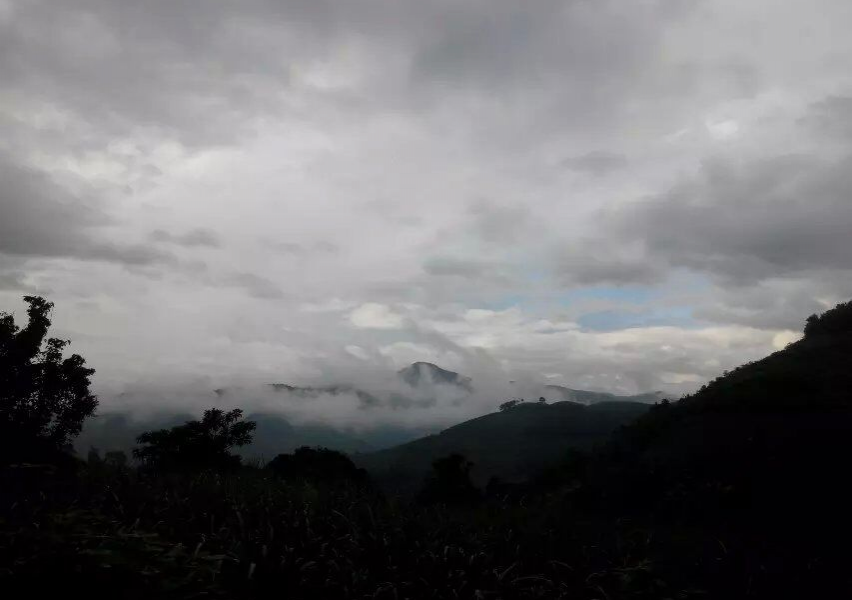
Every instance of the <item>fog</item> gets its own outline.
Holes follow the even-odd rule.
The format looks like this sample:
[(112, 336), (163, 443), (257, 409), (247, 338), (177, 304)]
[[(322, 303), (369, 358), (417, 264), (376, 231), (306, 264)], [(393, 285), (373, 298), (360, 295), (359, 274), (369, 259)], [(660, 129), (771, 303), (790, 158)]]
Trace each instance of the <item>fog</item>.
[(497, 410), (500, 404), (511, 399), (535, 401), (544, 396), (551, 401), (563, 400), (559, 394), (545, 388), (546, 382), (536, 382), (519, 374), (512, 375), (481, 362), (466, 375), (472, 379), (470, 388), (444, 383), (426, 382), (413, 386), (403, 381), (397, 372), (391, 370), (367, 369), (342, 372), (337, 380), (311, 378), (290, 382), (248, 381), (223, 381), (210, 378), (143, 382), (101, 395), (100, 415), (121, 413), (141, 422), (162, 414), (200, 415), (207, 408), (229, 409), (240, 408), (247, 415), (258, 413), (280, 417), (295, 425), (322, 425), (353, 432), (365, 432), (390, 427), (411, 430), (436, 430)]

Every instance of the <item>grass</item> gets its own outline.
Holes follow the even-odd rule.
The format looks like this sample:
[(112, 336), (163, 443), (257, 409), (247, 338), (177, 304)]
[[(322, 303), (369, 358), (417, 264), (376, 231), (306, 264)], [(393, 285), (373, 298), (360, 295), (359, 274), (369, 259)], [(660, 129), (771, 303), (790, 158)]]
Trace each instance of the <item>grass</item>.
[(472, 510), (418, 507), (371, 492), (349, 488), (323, 489), (308, 485), (290, 485), (267, 477), (262, 471), (248, 470), (238, 474), (147, 478), (130, 472), (90, 474), (82, 477), (75, 491), (58, 501), (36, 492), (14, 508), (4, 507), (2, 547), (4, 585), (26, 586), (31, 590), (53, 585), (38, 574), (55, 573), (63, 590), (91, 589), (87, 582), (96, 582), (115, 597), (178, 598), (213, 597), (268, 598), (473, 598), (684, 598), (696, 595), (672, 589), (658, 575), (649, 554), (648, 536), (625, 522), (614, 528), (585, 523), (558, 509), (559, 498), (537, 501), (531, 505), (489, 503)]

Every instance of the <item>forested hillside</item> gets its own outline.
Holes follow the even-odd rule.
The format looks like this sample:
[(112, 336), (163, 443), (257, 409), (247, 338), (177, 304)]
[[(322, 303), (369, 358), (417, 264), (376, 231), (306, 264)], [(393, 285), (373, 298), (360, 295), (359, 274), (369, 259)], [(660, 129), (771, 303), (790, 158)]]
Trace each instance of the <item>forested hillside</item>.
[(356, 461), (370, 471), (377, 480), (395, 490), (409, 490), (419, 485), (436, 459), (454, 453), (462, 454), (473, 463), (471, 475), (475, 483), (483, 486), (493, 477), (510, 482), (522, 481), (562, 459), (569, 450), (589, 450), (606, 441), (612, 432), (648, 410), (648, 405), (630, 402), (603, 402), (589, 406), (572, 402), (563, 401), (551, 404), (543, 402), (523, 402), (501, 411), (470, 420), (433, 435), (382, 451), (356, 456)]

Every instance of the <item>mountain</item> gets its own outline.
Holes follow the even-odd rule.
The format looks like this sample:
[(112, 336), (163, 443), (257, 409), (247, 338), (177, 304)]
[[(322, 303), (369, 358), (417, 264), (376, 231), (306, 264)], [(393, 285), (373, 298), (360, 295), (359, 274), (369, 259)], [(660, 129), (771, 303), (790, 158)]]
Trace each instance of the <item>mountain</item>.
[(353, 457), (360, 466), (366, 468), (376, 480), (401, 491), (411, 491), (422, 482), (435, 459), (459, 452), (475, 464), (471, 475), (477, 484), (483, 485), (493, 476), (509, 481), (519, 481), (557, 461), (572, 449), (589, 449), (605, 441), (615, 429), (631, 421), (648, 410), (648, 405), (634, 402), (602, 402), (589, 406), (573, 402), (564, 401), (553, 403), (520, 403), (512, 408), (473, 419), (447, 429), (439, 433), (388, 449)]
[(565, 400), (589, 405), (601, 402), (624, 401), (651, 404), (659, 402), (665, 398), (665, 394), (659, 391), (655, 392), (625, 396), (619, 396), (610, 393), (579, 390), (557, 385), (547, 385), (544, 389), (544, 397), (549, 400)]
[(349, 385), (343, 385), (337, 384), (325, 386), (296, 386), (280, 383), (268, 384), (274, 391), (290, 393), (303, 398), (314, 398), (325, 395), (330, 395), (334, 396), (343, 395), (355, 395), (359, 400), (362, 407), (379, 406), (382, 402), (377, 396)]
[(93, 417), (86, 420), (80, 434), (74, 441), (74, 448), (79, 455), (85, 456), (91, 447), (97, 448), (101, 453), (117, 450), (124, 451), (129, 455), (131, 451), (136, 445), (136, 437), (145, 431), (168, 428), (182, 424), (189, 420), (196, 419), (200, 416), (187, 413), (155, 413), (144, 417), (136, 418), (127, 413), (121, 412), (106, 412), (97, 414)]
[[(246, 418), (258, 423), (252, 444), (242, 449), (240, 453), (246, 458), (268, 460), (280, 453), (290, 452), (301, 446), (322, 446), (350, 453), (373, 451), (401, 443), (423, 434), (422, 430), (390, 427), (378, 427), (368, 431), (358, 433), (320, 424), (294, 424), (279, 415), (264, 413), (249, 413)], [(129, 454), (136, 445), (136, 436), (145, 431), (169, 428), (200, 417), (186, 413), (159, 413), (137, 418), (125, 413), (116, 412), (101, 414), (87, 421), (84, 428), (74, 445), (78, 454), (84, 457), (91, 447), (98, 448), (102, 453), (113, 450), (121, 450)]]
[(852, 533), (852, 493), (846, 480), (852, 458), (852, 302), (808, 319), (804, 338), (769, 356), (726, 373), (693, 394), (675, 403), (661, 403), (616, 435), (597, 459), (587, 483), (595, 505), (628, 497), (634, 505), (658, 506), (677, 501), (678, 510), (739, 520), (751, 529), (761, 527), (761, 535), (790, 535), (794, 520), (808, 535), (831, 535), (844, 523)]
[(415, 387), (419, 387), (425, 385), (451, 385), (456, 386), (467, 391), (472, 391), (471, 379), (463, 376), (455, 372), (449, 371), (428, 362), (416, 362), (402, 369), (398, 373), (399, 377), (410, 386)]
[[(551, 412), (544, 420), (554, 419), (558, 425), (575, 405), (609, 405), (578, 419), (578, 427), (591, 427), (589, 437), (569, 425), (566, 430), (572, 436), (567, 444), (558, 441), (553, 433), (537, 447), (514, 428), (529, 428), (533, 437), (542, 426), (532, 424), (540, 414), (543, 406), (523, 404), (522, 411), (533, 410), (527, 415), (513, 412), (510, 418), (500, 413), (483, 417), (486, 421), (472, 429), (472, 440), (484, 440), (480, 446), (456, 443), (455, 428), (449, 429), (449, 438), (440, 437), (437, 447), (470, 453), (470, 458), (484, 456), (474, 473), (498, 474), (512, 480), (525, 470), (527, 462), (537, 465), (558, 457), (565, 447), (589, 447), (588, 440), (601, 441), (612, 428), (607, 425), (600, 427), (594, 419), (616, 406), (626, 414), (638, 414), (646, 409), (641, 403), (657, 401), (655, 394), (620, 397), (612, 394), (578, 390), (557, 386), (546, 386), (545, 395), (561, 401), (551, 405)], [(253, 443), (241, 452), (246, 457), (268, 459), (303, 445), (326, 447), (349, 453), (365, 454), (406, 443), (433, 430), (425, 426), (378, 426), (357, 432), (321, 424), (296, 424), (273, 412), (247, 412), (247, 418), (258, 423)], [(321, 386), (297, 386), (284, 383), (268, 383), (268, 389), (296, 400), (309, 400), (323, 396), (355, 396), (362, 410), (404, 410), (414, 408), (427, 409), (434, 405), (435, 386), (444, 386), (462, 399), (473, 392), (472, 379), (427, 362), (416, 362), (397, 372), (399, 379), (412, 388), (410, 392), (368, 392), (348, 384), (333, 384)], [(102, 451), (121, 450), (128, 452), (136, 446), (135, 439), (141, 432), (175, 426), (200, 416), (177, 411), (134, 417), (126, 412), (107, 412), (87, 421), (75, 444), (76, 452), (85, 455), (92, 446)], [(515, 439), (524, 448), (518, 457), (512, 458), (497, 452), (492, 460), (484, 455), (492, 422), (487, 417), (497, 418), (496, 439)], [(252, 391), (239, 388), (219, 388), (211, 400), (250, 398)], [(425, 458), (403, 461), (418, 463), (425, 471), (437, 456), (430, 445)], [(401, 452), (406, 456), (419, 451), (420, 445)], [(378, 468), (385, 470), (381, 460)]]

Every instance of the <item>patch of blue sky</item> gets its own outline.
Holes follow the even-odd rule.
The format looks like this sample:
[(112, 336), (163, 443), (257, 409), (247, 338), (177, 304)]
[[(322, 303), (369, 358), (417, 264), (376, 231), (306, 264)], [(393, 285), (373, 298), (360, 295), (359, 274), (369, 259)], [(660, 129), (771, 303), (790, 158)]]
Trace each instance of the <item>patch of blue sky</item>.
[(596, 300), (615, 302), (626, 305), (673, 304), (672, 299), (676, 297), (681, 297), (699, 294), (707, 290), (712, 284), (705, 276), (696, 274), (686, 270), (679, 269), (673, 271), (664, 283), (653, 286), (628, 285), (620, 286), (592, 286), (573, 290), (560, 294), (559, 303), (564, 306)]
[(522, 308), (528, 306), (531, 302), (529, 297), (523, 294), (506, 294), (495, 298), (483, 301), (476, 307), (479, 308), (496, 311), (501, 311), (516, 307)]
[(560, 301), (564, 305), (569, 305), (579, 301), (590, 300), (608, 300), (634, 304), (645, 304), (661, 296), (661, 289), (644, 286), (596, 286), (571, 291), (561, 295)]
[(580, 316), (576, 321), (581, 328), (588, 330), (606, 332), (640, 327), (671, 326), (686, 328), (695, 328), (701, 326), (693, 317), (691, 307), (674, 306), (644, 311), (626, 311), (610, 310), (588, 313)]

